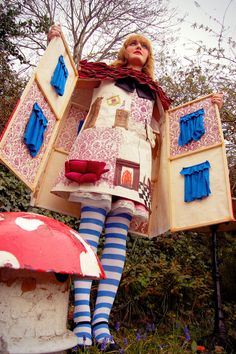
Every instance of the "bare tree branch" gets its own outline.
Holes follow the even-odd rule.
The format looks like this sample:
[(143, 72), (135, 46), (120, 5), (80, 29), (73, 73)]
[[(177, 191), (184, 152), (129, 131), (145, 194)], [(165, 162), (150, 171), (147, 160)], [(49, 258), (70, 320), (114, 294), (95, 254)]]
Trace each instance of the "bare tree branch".
[[(72, 51), (75, 62), (87, 57), (91, 60), (105, 60), (114, 57), (114, 52), (122, 40), (130, 33), (138, 32), (146, 35), (154, 41), (154, 46), (169, 41), (172, 33), (172, 27), (178, 23), (176, 16), (175, 10), (169, 7), (169, 0), (73, 0), (8, 0), (14, 3), (19, 3), (23, 5), (22, 10), (23, 18), (35, 21), (40, 21), (47, 18), (49, 25), (53, 23), (60, 23), (67, 38)], [(46, 42), (42, 37), (37, 35), (31, 36), (30, 32), (28, 37), (19, 42), (19, 46), (40, 51), (45, 48)]]

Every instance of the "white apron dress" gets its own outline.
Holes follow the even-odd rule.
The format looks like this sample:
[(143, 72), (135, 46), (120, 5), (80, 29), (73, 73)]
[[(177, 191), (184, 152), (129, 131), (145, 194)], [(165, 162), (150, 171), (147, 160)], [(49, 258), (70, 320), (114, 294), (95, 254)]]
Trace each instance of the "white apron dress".
[(154, 101), (139, 97), (136, 91), (132, 92), (127, 92), (116, 86), (114, 82), (106, 80), (102, 82), (100, 86), (94, 90), (91, 106), (87, 117), (84, 124), (83, 129), (77, 137), (68, 157), (68, 160), (88, 160), (106, 162), (105, 168), (110, 170), (103, 174), (97, 182), (80, 184), (66, 178), (62, 170), (52, 190), (52, 193), (75, 202), (81, 202), (107, 208), (109, 210), (121, 207), (131, 209), (134, 215), (143, 219), (147, 219), (149, 214), (151, 199), (151, 167), (152, 163), (151, 144), (152, 135), (150, 126), (152, 117)]

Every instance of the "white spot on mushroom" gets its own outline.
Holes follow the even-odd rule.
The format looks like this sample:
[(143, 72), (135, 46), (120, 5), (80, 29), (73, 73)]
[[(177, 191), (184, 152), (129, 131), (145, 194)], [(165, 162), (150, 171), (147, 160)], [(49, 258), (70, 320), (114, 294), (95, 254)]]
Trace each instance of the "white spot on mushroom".
[(82, 243), (85, 248), (87, 252), (83, 252), (80, 254), (80, 258), (81, 270), (84, 276), (93, 276), (99, 278), (101, 274), (100, 267), (99, 267), (97, 259), (92, 249), (83, 239), (79, 234), (72, 230), (69, 231)]
[(40, 220), (36, 219), (30, 219), (21, 217), (17, 217), (15, 221), (15, 222), (18, 226), (24, 230), (29, 231), (33, 231), (37, 230), (38, 227), (44, 224), (44, 222)]
[(12, 253), (5, 251), (0, 251), (0, 267), (11, 267), (15, 269), (19, 269), (20, 267), (19, 261), (17, 259)]

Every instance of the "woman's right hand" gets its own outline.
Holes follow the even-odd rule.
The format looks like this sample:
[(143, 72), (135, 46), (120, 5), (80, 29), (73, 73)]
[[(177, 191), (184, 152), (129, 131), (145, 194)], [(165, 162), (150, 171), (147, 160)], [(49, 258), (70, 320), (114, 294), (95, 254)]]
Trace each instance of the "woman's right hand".
[(49, 30), (47, 37), (48, 44), (52, 39), (54, 39), (55, 37), (59, 37), (59, 39), (62, 35), (62, 31), (60, 25), (52, 25)]

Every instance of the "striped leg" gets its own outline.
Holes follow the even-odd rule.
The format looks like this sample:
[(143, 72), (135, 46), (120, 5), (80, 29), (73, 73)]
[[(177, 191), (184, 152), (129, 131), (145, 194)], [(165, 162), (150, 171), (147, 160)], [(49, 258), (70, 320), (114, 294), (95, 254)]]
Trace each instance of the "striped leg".
[(109, 329), (108, 324), (110, 312), (114, 301), (122, 274), (126, 256), (126, 243), (128, 230), (132, 216), (127, 213), (118, 212), (118, 213), (113, 212), (108, 215), (105, 227), (105, 243), (101, 261), (103, 267), (107, 278), (100, 281), (97, 296), (96, 304), (92, 322), (93, 330), (93, 334), (97, 342), (101, 343), (105, 341), (112, 342), (112, 340)]
[[(90, 294), (92, 281), (78, 280), (74, 280), (74, 297), (75, 301), (74, 303), (75, 307), (74, 310), (74, 321), (76, 325), (74, 332), (78, 337), (79, 341), (78, 344), (84, 345), (88, 345), (88, 346), (92, 344), (91, 327), (90, 297)], [(90, 245), (95, 253), (97, 253), (97, 248), (100, 236), (103, 229), (104, 224), (106, 215), (106, 210), (92, 206), (81, 206), (81, 217), (80, 224), (79, 233)]]

